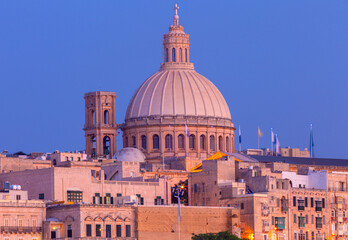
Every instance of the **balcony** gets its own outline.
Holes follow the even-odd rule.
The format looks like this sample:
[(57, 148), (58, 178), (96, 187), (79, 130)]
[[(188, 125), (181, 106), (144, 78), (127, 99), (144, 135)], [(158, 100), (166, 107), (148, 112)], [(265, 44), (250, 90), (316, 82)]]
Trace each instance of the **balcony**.
[(42, 231), (42, 227), (28, 227), (10, 226), (0, 226), (0, 232), (3, 233), (41, 233)]
[(315, 211), (317, 212), (321, 212), (322, 211), (322, 207), (315, 207)]

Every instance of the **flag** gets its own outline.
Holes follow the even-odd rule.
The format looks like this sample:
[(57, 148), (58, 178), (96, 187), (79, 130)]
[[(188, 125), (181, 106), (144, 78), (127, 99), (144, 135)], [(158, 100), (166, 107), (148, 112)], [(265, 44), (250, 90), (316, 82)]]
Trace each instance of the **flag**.
[(310, 153), (310, 157), (313, 157), (314, 155), (313, 150), (314, 146), (313, 135), (313, 131), (312, 124), (310, 124), (310, 147), (309, 145)]
[(263, 134), (259, 127), (258, 128), (258, 137), (262, 137), (263, 135)]
[(241, 129), (239, 124), (239, 143), (240, 145), (242, 141), (241, 134)]
[(189, 131), (187, 126), (187, 122), (185, 120), (185, 132), (188, 137), (189, 135)]
[(275, 151), (276, 149), (276, 155), (281, 155), (281, 149), (280, 142), (279, 142), (277, 134), (275, 134), (276, 146)]
[(274, 145), (276, 142), (275, 135), (272, 128), (271, 129), (271, 141)]

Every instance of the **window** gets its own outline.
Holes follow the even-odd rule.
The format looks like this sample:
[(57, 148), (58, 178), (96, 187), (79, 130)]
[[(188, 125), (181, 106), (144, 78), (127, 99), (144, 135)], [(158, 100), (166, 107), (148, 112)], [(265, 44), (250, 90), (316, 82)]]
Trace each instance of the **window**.
[(131, 225), (126, 225), (126, 237), (131, 237)]
[(314, 207), (314, 200), (315, 199), (311, 198), (311, 207)]
[(309, 198), (305, 197), (305, 207), (308, 207), (308, 199)]
[(315, 210), (316, 211), (322, 211), (322, 202), (320, 201), (315, 201), (315, 207), (316, 205)]
[(95, 196), (93, 198), (93, 204), (102, 204), (102, 196), (101, 198), (100, 193), (95, 193)]
[(136, 147), (136, 137), (134, 136), (132, 136), (132, 147)]
[(106, 193), (106, 196), (104, 198), (104, 204), (113, 204), (113, 196), (112, 198), (110, 193)]
[(189, 137), (189, 148), (191, 149), (195, 149), (195, 135), (191, 134)]
[(156, 133), (154, 136), (153, 134), (153, 149), (159, 149), (159, 137)]
[(325, 200), (326, 199), (322, 198), (322, 208), (325, 208)]
[(297, 240), (297, 232), (294, 232), (294, 240)]
[(21, 195), (16, 195), (16, 200), (21, 200)]
[(108, 110), (105, 110), (104, 113), (104, 124), (109, 124), (109, 114)]
[(305, 218), (305, 223), (308, 224), (308, 215), (306, 215)]
[(170, 149), (172, 149), (173, 148), (172, 143), (172, 135), (168, 134), (165, 136), (165, 148)]
[(314, 224), (314, 215), (311, 215), (311, 224)]
[(277, 228), (278, 229), (285, 229), (285, 217), (275, 217), (275, 225)]
[(322, 227), (322, 218), (320, 217), (316, 217), (316, 228), (321, 229)]
[(66, 157), (66, 161), (69, 161), (69, 157)]
[(73, 157), (71, 157), (71, 161), (73, 161)]
[(96, 236), (98, 237), (102, 236), (101, 235), (102, 228), (101, 230), (101, 224), (96, 224)]
[(219, 142), (218, 140), (219, 144), (219, 150), (222, 151), (223, 149), (223, 140), (222, 136), (219, 136)]
[(86, 224), (86, 234), (87, 238), (88, 236), (92, 236), (92, 233), (91, 224)]
[(106, 227), (106, 238), (111, 238), (111, 225), (107, 224)]
[(296, 214), (294, 214), (294, 223), (296, 223)]
[(79, 203), (77, 202), (82, 202), (83, 198), (82, 200), (82, 191), (69, 191), (68, 189), (67, 194), (67, 201), (70, 202)]
[(244, 203), (241, 203), (241, 209), (244, 209)]
[(197, 184), (194, 184), (194, 191), (196, 194), (197, 190)]
[(200, 148), (201, 150), (205, 150), (205, 135), (201, 135), (200, 138)]
[(305, 227), (305, 217), (301, 216), (299, 216), (298, 219), (298, 225), (301, 229), (301, 227)]
[(188, 62), (188, 53), (186, 48), (185, 51), (185, 62)]
[(121, 237), (122, 236), (121, 231), (122, 230), (121, 225), (116, 225), (116, 235), (117, 237)]
[(210, 138), (210, 150), (213, 151), (215, 150), (215, 139), (213, 135), (211, 135)]
[(175, 48), (172, 48), (172, 62), (176, 62), (176, 59)]
[(72, 225), (68, 225), (67, 228), (67, 236), (68, 238), (72, 238)]
[(325, 219), (325, 215), (324, 214), (322, 218), (324, 226), (326, 224), (325, 221), (326, 223)]
[(227, 135), (226, 140), (226, 152), (229, 152), (230, 147), (229, 144), (229, 138)]
[(142, 148), (145, 149), (147, 148), (146, 137), (147, 136), (143, 135), (141, 137), (142, 144)]
[(312, 232), (311, 235), (311, 239), (314, 240), (315, 239), (314, 236), (314, 232)]
[(296, 197), (294, 195), (293, 200), (293, 206), (296, 207)]
[(184, 149), (184, 135), (182, 134), (181, 133), (178, 137), (178, 148), (180, 149)]
[(154, 200), (154, 204), (157, 205), (164, 205), (164, 199), (163, 199), (159, 196), (157, 196)]
[(39, 195), (39, 199), (44, 199), (44, 193), (40, 193)]
[(168, 48), (166, 48), (165, 57), (165, 61), (168, 62), (169, 60)]
[(202, 183), (202, 192), (205, 192), (205, 183)]
[(182, 56), (182, 48), (180, 48), (179, 51), (179, 61), (182, 62), (183, 61)]
[(304, 210), (305, 208), (305, 201), (301, 199), (298, 199), (298, 210), (301, 211), (299, 210)]

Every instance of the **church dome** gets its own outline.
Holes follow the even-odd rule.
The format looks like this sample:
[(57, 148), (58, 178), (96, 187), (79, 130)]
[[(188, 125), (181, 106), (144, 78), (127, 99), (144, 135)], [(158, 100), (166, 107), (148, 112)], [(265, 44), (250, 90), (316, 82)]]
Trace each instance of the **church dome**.
[(202, 117), (221, 119), (231, 121), (231, 115), (227, 104), (223, 96), (213, 83), (206, 78), (196, 72), (193, 65), (189, 59), (190, 55), (189, 48), (190, 48), (189, 35), (184, 32), (184, 28), (179, 23), (179, 17), (177, 13), (178, 7), (175, 5), (174, 25), (170, 25), (168, 33), (164, 34), (163, 47), (164, 45), (164, 60), (159, 71), (151, 76), (138, 88), (128, 106), (126, 114), (125, 121), (142, 118), (154, 118), (171, 116)]
[(134, 95), (128, 107), (125, 120), (130, 119), (154, 116), (188, 116), (207, 117), (231, 119), (229, 108), (223, 96), (213, 83), (206, 78), (199, 74), (194, 69), (172, 68), (166, 68), (162, 66), (161, 70), (150, 77), (140, 86)]
[(130, 147), (125, 147), (127, 148), (124, 148), (115, 153), (113, 157), (115, 159), (117, 159), (117, 161), (128, 162), (144, 162), (145, 159), (145, 155), (138, 149)]

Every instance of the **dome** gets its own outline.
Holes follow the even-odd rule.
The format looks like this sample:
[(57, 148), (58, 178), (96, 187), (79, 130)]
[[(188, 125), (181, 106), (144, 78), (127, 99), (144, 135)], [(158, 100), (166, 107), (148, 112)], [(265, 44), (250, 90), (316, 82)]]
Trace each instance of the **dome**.
[(137, 162), (144, 162), (145, 160), (145, 156), (139, 149), (130, 147), (125, 147), (127, 148), (124, 148), (115, 153), (115, 154), (113, 157), (113, 158), (118, 160), (118, 161)]
[(126, 120), (136, 118), (156, 116), (188, 116), (207, 117), (231, 119), (229, 108), (223, 96), (213, 83), (192, 69), (178, 68), (161, 68), (161, 70), (150, 77), (141, 85), (135, 93), (128, 107), (126, 115)]

